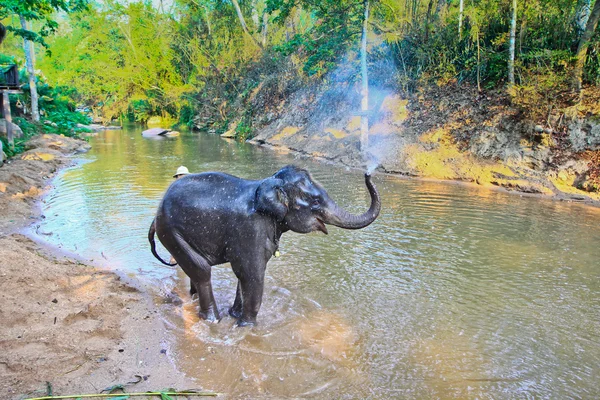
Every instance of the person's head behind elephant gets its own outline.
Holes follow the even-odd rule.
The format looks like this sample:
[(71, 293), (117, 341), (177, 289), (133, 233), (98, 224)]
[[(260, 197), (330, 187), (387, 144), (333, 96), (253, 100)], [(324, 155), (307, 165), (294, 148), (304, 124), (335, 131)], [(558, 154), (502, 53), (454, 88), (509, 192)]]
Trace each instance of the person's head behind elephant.
[(290, 165), (281, 169), (270, 178), (264, 179), (256, 192), (256, 211), (274, 216), (278, 222), (284, 222), (289, 229), (298, 233), (306, 233), (318, 231), (328, 234), (325, 223), (347, 229), (358, 229), (368, 226), (378, 217), (381, 204), (368, 174), (366, 178), (367, 187), (373, 199), (370, 209), (362, 215), (358, 216), (352, 215), (337, 205), (329, 196), (323, 186), (313, 179), (307, 170)]

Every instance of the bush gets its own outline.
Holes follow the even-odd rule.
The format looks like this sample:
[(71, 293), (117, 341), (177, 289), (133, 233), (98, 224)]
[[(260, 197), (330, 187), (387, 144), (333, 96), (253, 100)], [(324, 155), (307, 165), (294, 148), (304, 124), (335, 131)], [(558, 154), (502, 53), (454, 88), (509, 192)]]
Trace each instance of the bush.
[(0, 141), (2, 141), (3, 145), (3, 149), (6, 154), (9, 158), (18, 155), (26, 150), (26, 143), (30, 138), (34, 136), (39, 132), (43, 132), (43, 127), (39, 124), (35, 124), (23, 118), (18, 117), (14, 119), (14, 123), (20, 127), (23, 132), (23, 136), (20, 138), (15, 138), (14, 143), (14, 150), (9, 147), (7, 138), (3, 137), (0, 137)]

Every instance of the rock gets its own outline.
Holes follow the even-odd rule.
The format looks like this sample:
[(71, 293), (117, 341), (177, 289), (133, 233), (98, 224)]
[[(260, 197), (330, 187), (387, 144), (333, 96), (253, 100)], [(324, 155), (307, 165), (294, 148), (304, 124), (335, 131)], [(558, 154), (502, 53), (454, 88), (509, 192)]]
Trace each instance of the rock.
[(566, 182), (567, 181), (569, 177), (567, 172), (563, 170), (558, 173), (558, 179), (559, 179), (564, 182)]
[(535, 125), (534, 130), (537, 133), (553, 134), (553, 129), (549, 128), (544, 128), (543, 126), (539, 125)]
[(26, 153), (21, 157), (24, 160), (31, 160), (50, 161), (52, 160), (56, 157), (52, 154), (43, 152), (31, 151)]
[[(16, 137), (21, 137), (23, 134), (21, 128), (17, 125), (11, 122), (13, 130), (13, 135)], [(6, 124), (6, 120), (4, 119), (0, 119), (0, 134), (2, 134), (5, 136), (7, 135)]]
[(159, 136), (167, 134), (170, 130), (171, 129), (159, 128), (152, 128), (145, 130), (142, 132), (142, 136), (147, 137)]
[(600, 122), (596, 122), (589, 119), (577, 119), (569, 125), (569, 138), (575, 151), (592, 150), (600, 149)]
[(97, 132), (107, 130), (119, 130), (123, 128), (120, 126), (109, 125), (107, 126), (93, 123), (93, 124), (88, 125), (82, 124), (77, 124), (77, 127), (87, 129), (93, 132)]
[(220, 135), (221, 137), (226, 138), (236, 138), (235, 129), (231, 129)]

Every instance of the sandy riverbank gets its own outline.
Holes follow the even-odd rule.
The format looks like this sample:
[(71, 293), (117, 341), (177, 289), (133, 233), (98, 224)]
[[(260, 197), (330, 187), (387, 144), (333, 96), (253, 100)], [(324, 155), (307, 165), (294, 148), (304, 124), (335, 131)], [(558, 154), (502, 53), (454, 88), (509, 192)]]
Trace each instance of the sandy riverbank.
[(89, 150), (89, 145), (84, 141), (52, 135), (43, 135), (30, 141), (31, 149), (0, 169), (0, 377), (0, 399), (19, 399), (46, 394), (49, 381), (54, 394), (97, 393), (112, 385), (131, 383), (126, 387), (131, 391), (160, 390), (166, 388), (190, 389), (199, 386), (175, 369), (170, 353), (168, 334), (149, 293), (140, 282), (127, 282), (115, 273), (84, 264), (37, 243), (22, 233), (24, 228), (42, 216), (37, 205), (41, 195), (48, 189), (49, 180), (58, 170), (72, 162), (68, 155)]

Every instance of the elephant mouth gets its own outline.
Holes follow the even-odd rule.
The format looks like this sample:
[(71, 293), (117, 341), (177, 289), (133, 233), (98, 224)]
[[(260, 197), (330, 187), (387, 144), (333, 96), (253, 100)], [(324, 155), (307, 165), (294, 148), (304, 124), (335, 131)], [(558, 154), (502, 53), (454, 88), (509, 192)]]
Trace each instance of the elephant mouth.
[(324, 222), (318, 218), (316, 218), (317, 224), (317, 230), (318, 230), (322, 232), (327, 235), (328, 233), (328, 231)]

